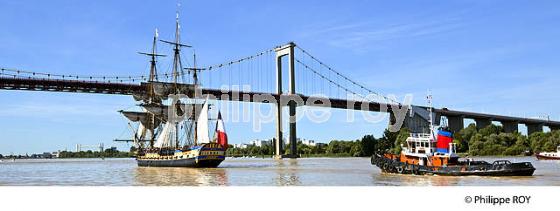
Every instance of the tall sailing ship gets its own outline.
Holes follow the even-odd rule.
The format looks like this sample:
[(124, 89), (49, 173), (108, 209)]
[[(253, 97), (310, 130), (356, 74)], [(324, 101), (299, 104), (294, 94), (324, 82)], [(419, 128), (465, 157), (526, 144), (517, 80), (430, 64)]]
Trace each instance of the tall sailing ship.
[[(139, 166), (168, 167), (217, 167), (225, 158), (225, 154), (228, 144), (223, 121), (219, 111), (217, 120), (215, 134), (211, 140), (209, 132), (209, 111), (210, 107), (208, 98), (203, 99), (198, 81), (198, 73), (204, 69), (196, 68), (196, 56), (193, 52), (193, 61), (194, 67), (183, 69), (181, 59), (181, 48), (191, 48), (191, 46), (180, 43), (180, 31), (179, 16), (177, 12), (175, 41), (158, 40), (173, 46), (174, 55), (172, 73), (172, 82), (162, 82), (158, 80), (157, 67), (157, 58), (166, 56), (157, 53), (156, 46), (158, 39), (157, 28), (153, 40), (152, 51), (148, 53), (139, 53), (151, 57), (150, 73), (149, 80), (141, 85), (147, 89), (145, 94), (134, 96), (135, 100), (140, 102), (141, 111), (118, 111), (131, 121), (129, 125), (133, 133), (132, 140), (114, 140), (119, 141), (133, 142), (137, 149), (136, 159)], [(193, 81), (188, 80), (191, 76)]]

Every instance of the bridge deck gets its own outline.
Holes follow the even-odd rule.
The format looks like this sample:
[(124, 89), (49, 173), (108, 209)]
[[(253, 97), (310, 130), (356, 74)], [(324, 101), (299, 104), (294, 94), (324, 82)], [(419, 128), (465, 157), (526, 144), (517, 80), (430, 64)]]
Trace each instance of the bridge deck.
[[(0, 77), (0, 89), (9, 90), (42, 91), (61, 92), (84, 93), (114, 94), (121, 95), (146, 94), (146, 88), (139, 84), (118, 83), (72, 80), (56, 80), (25, 78)], [(464, 118), (481, 119), (488, 119), (493, 121), (510, 122), (515, 122), (521, 124), (539, 124), (553, 128), (560, 128), (560, 122), (554, 121), (488, 114), (434, 108), (434, 112), (442, 116), (460, 116)], [(300, 95), (295, 96), (285, 95), (280, 95), (272, 93), (262, 93), (212, 89), (202, 89), (202, 94), (209, 94), (216, 97), (217, 100), (238, 101), (266, 103), (271, 103), (274, 101), (263, 101), (261, 96), (271, 96), (277, 101), (286, 98), (285, 100), (295, 97), (299, 97), (305, 102), (309, 101), (310, 96)], [(331, 104), (322, 104), (318, 103), (313, 106), (343, 109), (364, 110), (378, 112), (385, 108), (388, 113), (394, 105), (385, 104), (374, 102), (350, 101), (344, 99), (322, 98), (312, 98), (318, 102), (322, 100), (329, 102)]]

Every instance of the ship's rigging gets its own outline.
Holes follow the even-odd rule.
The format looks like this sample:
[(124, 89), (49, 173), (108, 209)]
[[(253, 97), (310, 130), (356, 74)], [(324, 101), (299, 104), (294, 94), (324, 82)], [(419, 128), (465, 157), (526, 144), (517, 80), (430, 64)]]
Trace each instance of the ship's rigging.
[[(201, 99), (201, 93), (199, 87), (198, 73), (204, 69), (196, 67), (196, 55), (193, 49), (193, 67), (183, 68), (183, 63), (181, 57), (181, 52), (182, 48), (192, 48), (192, 46), (181, 42), (179, 15), (177, 11), (175, 25), (175, 37), (173, 41), (169, 41), (160, 39), (157, 29), (154, 35), (152, 45), (152, 49), (150, 53), (139, 52), (139, 54), (149, 56), (150, 60), (150, 74), (148, 82), (143, 84), (148, 90), (146, 96), (134, 96), (135, 100), (142, 102), (138, 105), (142, 108), (142, 111), (120, 111), (126, 118), (138, 125), (136, 129), (129, 124), (134, 133), (133, 140), (115, 140), (118, 141), (132, 141), (140, 150), (145, 149), (186, 149), (192, 146), (211, 142), (208, 132), (208, 109), (209, 111), (208, 98), (203, 102), (195, 99)], [(172, 82), (162, 82), (158, 80), (157, 73), (157, 66), (158, 58), (167, 56), (157, 52), (157, 41), (159, 41), (173, 46)], [(186, 75), (192, 76), (192, 83), (185, 78)]]

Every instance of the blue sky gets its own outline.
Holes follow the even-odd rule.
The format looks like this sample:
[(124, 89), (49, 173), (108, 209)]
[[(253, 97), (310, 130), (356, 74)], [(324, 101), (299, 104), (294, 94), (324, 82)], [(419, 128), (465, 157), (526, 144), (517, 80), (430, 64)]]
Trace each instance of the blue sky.
[[(433, 93), (435, 106), (463, 110), (529, 117), (548, 115), (555, 120), (560, 120), (558, 92), (560, 88), (559, 72), (560, 61), (557, 51), (560, 47), (560, 3), (556, 1), (409, 1), (405, 2), (387, 1), (222, 1), (211, 0), (207, 1), (183, 1), (180, 11), (183, 28), (183, 40), (195, 46), (200, 65), (210, 65), (254, 54), (289, 41), (295, 42), (334, 68), (380, 93), (395, 94), (401, 99), (406, 94), (414, 94), (414, 104), (425, 104), (424, 97), (428, 88)], [(176, 1), (72, 1), (68, 0), (36, 1), (2, 0), (0, 4), (0, 66), (43, 72), (90, 75), (139, 75), (147, 73), (147, 60), (135, 53), (149, 49), (153, 28), (159, 28), (161, 38), (172, 38)], [(117, 146), (124, 150), (129, 146), (110, 142), (115, 138), (127, 138), (128, 132), (125, 119), (115, 111), (128, 108), (136, 104), (130, 96), (120, 96), (11, 91), (0, 91), (0, 154), (33, 153), (67, 148), (73, 150), (76, 143), (91, 144), (102, 142), (107, 146)], [(304, 120), (298, 126), (299, 137), (326, 142), (331, 139), (355, 139), (367, 134), (380, 136), (387, 123), (368, 124), (359, 119), (353, 123), (344, 123), (346, 112), (333, 110), (332, 120), (316, 125)], [(265, 124), (261, 132), (252, 132), (251, 122), (226, 125), (232, 143), (246, 142), (251, 139), (272, 137), (274, 133), (274, 124)], [(169, 60), (162, 60), (160, 69), (167, 69)], [(160, 50), (169, 54), (169, 48), (160, 44)]]

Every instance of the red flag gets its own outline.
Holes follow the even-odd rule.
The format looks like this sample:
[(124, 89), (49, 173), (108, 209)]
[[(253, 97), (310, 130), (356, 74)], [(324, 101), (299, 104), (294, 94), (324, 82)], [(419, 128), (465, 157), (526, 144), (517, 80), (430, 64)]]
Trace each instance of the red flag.
[(216, 128), (217, 139), (217, 143), (225, 147), (226, 148), (228, 147), (228, 143), (227, 136), (222, 118), (221, 113), (220, 111), (218, 114), (218, 116)]

